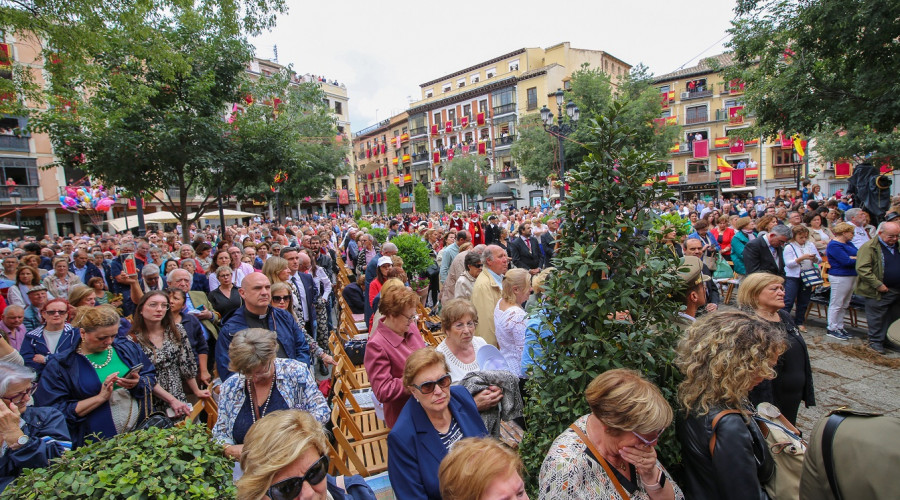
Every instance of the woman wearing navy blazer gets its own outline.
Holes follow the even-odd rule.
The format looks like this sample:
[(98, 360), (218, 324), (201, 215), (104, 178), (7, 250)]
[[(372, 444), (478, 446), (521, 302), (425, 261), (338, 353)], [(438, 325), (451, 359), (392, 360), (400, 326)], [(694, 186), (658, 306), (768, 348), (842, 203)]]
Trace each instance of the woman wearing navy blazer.
[(71, 349), (80, 339), (79, 330), (68, 323), (67, 318), (69, 311), (69, 303), (64, 299), (57, 298), (49, 301), (41, 308), (41, 315), (44, 321), (43, 325), (26, 333), (25, 338), (20, 349), (25, 365), (33, 369), (40, 376), (51, 354), (61, 353)]
[(412, 396), (402, 410), (388, 437), (388, 468), (392, 487), (398, 499), (440, 499), (438, 472), (440, 463), (455, 443), (466, 437), (480, 437), (489, 435), (472, 397), (462, 386), (450, 387), (451, 379), (445, 357), (433, 348), (429, 347), (415, 351), (407, 359), (403, 375), (403, 382)]

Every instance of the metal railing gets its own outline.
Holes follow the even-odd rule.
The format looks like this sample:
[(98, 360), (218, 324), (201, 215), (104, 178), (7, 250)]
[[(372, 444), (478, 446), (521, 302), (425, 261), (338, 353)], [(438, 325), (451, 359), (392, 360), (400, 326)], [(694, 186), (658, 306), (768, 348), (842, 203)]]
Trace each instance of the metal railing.
[(38, 201), (38, 194), (39, 186), (19, 185), (15, 185), (13, 186), (0, 186), (0, 200), (6, 201), (10, 201), (10, 193), (14, 190), (18, 191), (23, 201)]
[(424, 135), (428, 133), (428, 128), (427, 126), (423, 126), (421, 127), (417, 127), (410, 130), (409, 133), (410, 137), (421, 135)]
[(0, 135), (0, 150), (17, 151), (23, 151), (25, 152), (30, 151), (29, 138), (11, 135)]
[(515, 141), (516, 135), (507, 135), (505, 136), (497, 137), (495, 140), (496, 147), (500, 147), (510, 145)]
[(502, 171), (497, 173), (498, 179), (501, 180), (513, 180), (519, 178), (519, 173), (518, 169), (510, 169), (512, 170)]
[(708, 122), (708, 113), (704, 113), (703, 115), (699, 115), (691, 116), (685, 115), (685, 124), (688, 125)]
[(796, 178), (797, 174), (797, 169), (803, 165), (800, 163), (792, 163), (790, 164), (777, 164), (773, 165), (774, 171), (774, 179), (789, 179)]
[(494, 107), (493, 112), (494, 116), (512, 113), (516, 112), (516, 103), (510, 103), (503, 105)]

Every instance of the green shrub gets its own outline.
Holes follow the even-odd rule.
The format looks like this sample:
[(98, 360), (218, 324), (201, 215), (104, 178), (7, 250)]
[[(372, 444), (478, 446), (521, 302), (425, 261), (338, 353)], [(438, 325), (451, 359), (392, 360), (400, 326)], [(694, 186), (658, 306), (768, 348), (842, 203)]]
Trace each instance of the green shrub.
[(383, 244), (387, 239), (388, 234), (388, 230), (384, 228), (379, 228), (371, 227), (368, 232), (370, 235), (374, 236), (376, 240), (379, 245)]
[(362, 214), (361, 210), (358, 210), (358, 209), (353, 212), (353, 218), (358, 221), (361, 219), (362, 215)]
[(386, 194), (386, 209), (387, 215), (392, 216), (401, 213), (400, 191), (396, 185), (390, 184), (387, 189)]
[(453, 203), (449, 203), (445, 205), (444, 210), (445, 212), (449, 214), (453, 212), (455, 209), (455, 205), (451, 204)]
[(358, 223), (357, 224), (360, 229), (366, 229), (371, 230), (372, 226), (371, 222), (364, 220), (360, 220), (356, 222)]
[(190, 425), (168, 429), (152, 429), (123, 434), (108, 440), (97, 441), (72, 451), (53, 461), (48, 468), (27, 470), (4, 491), (4, 498), (33, 499), (59, 498), (136, 499), (160, 498), (187, 499), (218, 499), (235, 498), (235, 492), (232, 479), (233, 461), (225, 456), (220, 445), (212, 441), (208, 431), (203, 425)]
[[(578, 124), (588, 130), (587, 149), (589, 153), (584, 162), (569, 172), (572, 188), (562, 207), (564, 222), (560, 235), (561, 245), (554, 259), (557, 269), (545, 285), (548, 316), (544, 325), (552, 331), (552, 336), (539, 342), (545, 353), (532, 370), (527, 384), (529, 396), (525, 406), (525, 418), (529, 425), (520, 449), (528, 474), (529, 490), (535, 491), (540, 467), (553, 440), (575, 420), (590, 411), (583, 392), (591, 380), (601, 373), (614, 368), (632, 368), (658, 386), (673, 408), (677, 408), (676, 389), (679, 375), (673, 361), (679, 333), (673, 323), (681, 304), (672, 298), (679, 285), (676, 258), (656, 240), (644, 241), (639, 232), (651, 229), (655, 215), (648, 209), (658, 195), (653, 189), (665, 189), (664, 185), (642, 186), (643, 182), (661, 169), (660, 157), (651, 152), (633, 148), (634, 129), (624, 124), (622, 115), (631, 111), (616, 102), (607, 115)], [(677, 464), (680, 456), (678, 443), (671, 426), (659, 441), (659, 458), (667, 468)], [(632, 321), (611, 320), (617, 311), (629, 311)]]
[(422, 275), (429, 265), (433, 263), (430, 251), (426, 242), (417, 236), (409, 234), (401, 234), (391, 239), (391, 242), (397, 245), (398, 249), (398, 254), (403, 260), (403, 267), (409, 277)]
[(690, 220), (682, 218), (679, 214), (669, 212), (662, 215), (653, 221), (653, 230), (663, 236), (668, 232), (674, 229), (676, 232), (676, 241), (680, 241), (685, 236), (691, 233), (693, 230)]
[(485, 223), (487, 223), (488, 219), (490, 216), (494, 215), (494, 212), (492, 211), (487, 211), (482, 214), (482, 221)]
[(430, 204), (428, 191), (423, 184), (419, 183), (414, 187), (415, 209), (417, 213), (426, 214), (430, 212)]

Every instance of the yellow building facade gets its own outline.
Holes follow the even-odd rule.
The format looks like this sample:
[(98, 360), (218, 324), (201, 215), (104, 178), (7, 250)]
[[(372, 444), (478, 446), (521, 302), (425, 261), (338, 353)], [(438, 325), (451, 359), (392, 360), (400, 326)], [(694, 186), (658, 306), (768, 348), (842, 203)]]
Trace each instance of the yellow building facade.
[(411, 209), (413, 203), (412, 190), (413, 186), (412, 167), (414, 148), (411, 143), (408, 127), (408, 116), (405, 112), (391, 117), (354, 134), (354, 151), (356, 170), (357, 203), (365, 213), (386, 213), (386, 192), (391, 183), (399, 187), (401, 198), (401, 208)]

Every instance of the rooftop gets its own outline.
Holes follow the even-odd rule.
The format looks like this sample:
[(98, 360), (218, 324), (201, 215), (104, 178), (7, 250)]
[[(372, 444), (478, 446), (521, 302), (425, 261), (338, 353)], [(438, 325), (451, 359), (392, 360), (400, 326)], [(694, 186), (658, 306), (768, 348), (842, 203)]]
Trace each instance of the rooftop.
[(717, 70), (708, 64), (708, 60), (712, 60), (716, 61), (720, 68), (732, 65), (733, 61), (733, 55), (730, 51), (721, 54), (702, 59), (699, 62), (696, 66), (676, 70), (667, 74), (657, 76), (653, 81), (657, 83), (684, 78), (705, 74), (712, 73)]

